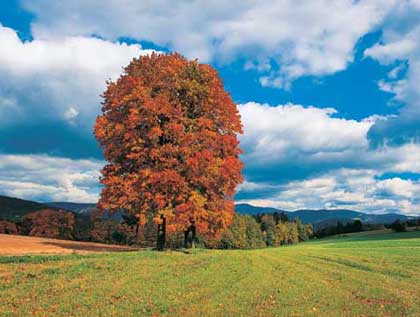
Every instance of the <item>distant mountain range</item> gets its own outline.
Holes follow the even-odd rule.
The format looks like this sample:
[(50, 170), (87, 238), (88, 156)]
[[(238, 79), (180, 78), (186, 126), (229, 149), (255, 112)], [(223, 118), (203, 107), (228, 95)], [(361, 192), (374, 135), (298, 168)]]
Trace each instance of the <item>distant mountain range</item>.
[(247, 204), (237, 204), (235, 207), (235, 211), (241, 214), (246, 214), (253, 215), (265, 213), (273, 213), (275, 212), (287, 214), (288, 218), (292, 220), (298, 218), (304, 223), (311, 223), (318, 226), (322, 223), (333, 223), (339, 221), (343, 223), (349, 222), (358, 219), (365, 223), (379, 224), (382, 223), (384, 224), (391, 223), (398, 219), (403, 221), (411, 218), (401, 214), (392, 213), (382, 214), (368, 214), (351, 210), (339, 209), (327, 210), (323, 209), (317, 210), (305, 210), (287, 211), (269, 207), (258, 207)]
[(38, 210), (47, 208), (58, 209), (58, 208), (48, 206), (48, 205), (32, 201), (9, 197), (0, 195), (0, 219), (16, 221), (19, 221), (21, 217), (28, 213), (30, 213)]
[(96, 204), (77, 203), (61, 202), (41, 203), (33, 201), (9, 197), (0, 195), (0, 219), (15, 221), (18, 221), (26, 214), (43, 209), (64, 210), (71, 212), (80, 213), (88, 213), (92, 211), (96, 206)]
[[(298, 218), (304, 223), (311, 223), (318, 227), (322, 227), (331, 224), (336, 224), (338, 220), (343, 223), (349, 222), (359, 218), (363, 223), (381, 224), (379, 223), (387, 224), (399, 219), (403, 221), (411, 218), (404, 215), (393, 213), (382, 214), (378, 215), (368, 214), (351, 210), (338, 209), (332, 210), (305, 210), (287, 211), (269, 207), (258, 207), (247, 204), (237, 204), (235, 207), (236, 213), (253, 215), (265, 213), (283, 212), (292, 220)], [(91, 203), (56, 202), (42, 203), (4, 196), (0, 196), (0, 219), (19, 221), (21, 217), (28, 213), (47, 208), (59, 210), (60, 209), (81, 214), (87, 214), (91, 212), (96, 208), (96, 204)], [(110, 217), (117, 219), (121, 218), (121, 213), (116, 213)]]
[(71, 211), (79, 213), (88, 213), (92, 211), (92, 209), (96, 209), (96, 204), (94, 203), (84, 203), (64, 202), (48, 202), (50, 203), (45, 203), (45, 205), (55, 208), (57, 208)]

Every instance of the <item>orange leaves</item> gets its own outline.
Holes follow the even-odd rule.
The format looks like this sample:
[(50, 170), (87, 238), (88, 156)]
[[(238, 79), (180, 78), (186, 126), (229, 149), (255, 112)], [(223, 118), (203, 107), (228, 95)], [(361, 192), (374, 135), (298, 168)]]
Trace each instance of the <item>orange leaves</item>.
[(243, 132), (238, 111), (229, 94), (224, 91), (223, 85), (217, 73), (211, 66), (200, 64), (196, 61), (189, 61), (177, 54), (163, 55), (153, 54), (135, 59), (125, 68), (125, 72), (115, 83), (110, 82), (103, 96), (102, 115), (98, 116), (95, 126), (95, 136), (104, 149), (104, 154), (109, 163), (102, 173), (101, 181), (104, 186), (101, 196), (101, 207), (113, 210), (121, 208), (136, 214), (156, 216), (156, 221), (163, 213), (167, 218), (167, 229), (172, 230), (183, 230), (189, 226), (192, 219), (196, 221), (197, 230), (216, 234), (232, 221), (234, 207), (232, 198), (234, 194), (236, 185), (242, 181), (241, 171), (243, 166), (238, 157), (240, 152), (237, 134)]
[(61, 210), (44, 209), (25, 215), (22, 220), (22, 229), (25, 234), (32, 236), (36, 236), (52, 238), (67, 239), (73, 239), (74, 226), (75, 222), (75, 218), (73, 213)]
[(98, 116), (96, 120), (95, 126), (94, 129), (95, 136), (100, 140), (105, 139), (106, 135), (106, 129), (102, 128), (108, 125), (107, 120), (105, 116)]
[(150, 129), (149, 135), (148, 135), (150, 139), (154, 139), (162, 135), (163, 134), (162, 130), (158, 127), (155, 126)]

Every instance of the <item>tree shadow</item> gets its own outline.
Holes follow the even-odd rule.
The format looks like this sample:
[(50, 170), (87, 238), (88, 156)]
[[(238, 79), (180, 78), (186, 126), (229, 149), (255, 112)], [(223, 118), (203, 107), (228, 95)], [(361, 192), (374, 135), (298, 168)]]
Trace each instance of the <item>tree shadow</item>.
[(74, 250), (75, 252), (79, 251), (94, 252), (122, 252), (137, 251), (141, 249), (133, 247), (128, 246), (124, 246), (110, 245), (108, 246), (103, 244), (97, 245), (93, 244), (85, 244), (74, 242), (74, 243), (70, 241), (66, 242), (54, 241), (46, 241), (41, 243), (44, 245), (50, 245), (58, 247), (65, 249)]

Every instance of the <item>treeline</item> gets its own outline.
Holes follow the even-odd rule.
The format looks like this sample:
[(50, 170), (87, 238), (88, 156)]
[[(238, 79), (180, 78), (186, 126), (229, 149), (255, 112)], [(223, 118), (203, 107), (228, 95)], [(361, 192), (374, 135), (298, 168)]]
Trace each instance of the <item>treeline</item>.
[[(152, 217), (144, 223), (139, 223), (136, 217), (128, 215), (121, 215), (113, 216), (102, 213), (98, 210), (85, 214), (81, 214), (65, 211), (45, 209), (27, 214), (16, 222), (0, 220), (0, 233), (17, 234), (71, 240), (98, 242), (118, 244), (137, 245), (145, 247), (152, 247), (156, 246), (157, 226)], [(344, 223), (339, 221), (335, 224), (314, 230), (311, 224), (302, 224), (299, 219), (290, 221), (285, 213), (274, 213), (272, 214), (259, 214), (254, 216), (235, 214), (232, 223), (221, 235), (214, 237), (203, 235), (198, 235), (195, 244), (201, 247), (224, 249), (250, 249), (298, 243), (313, 238), (320, 238), (333, 235), (364, 231), (383, 229), (387, 227), (399, 232), (406, 231), (408, 227), (420, 227), (420, 218), (404, 221), (396, 221), (390, 225), (376, 224), (364, 224), (360, 220)], [(175, 234), (168, 234), (167, 239), (168, 248), (179, 248), (184, 246), (185, 241), (183, 232)]]
[(391, 229), (396, 232), (402, 232), (406, 231), (410, 227), (415, 227), (415, 230), (419, 230), (420, 226), (420, 218), (410, 219), (411, 220), (402, 221), (398, 219), (392, 223), (388, 224), (379, 224), (363, 223), (357, 219), (352, 222), (343, 223), (339, 221), (335, 224), (316, 229), (313, 235), (317, 238), (321, 238), (334, 235), (359, 232), (366, 231), (381, 230), (386, 228)]
[(74, 232), (75, 226), (75, 215), (70, 212), (59, 210), (44, 209), (24, 215), (21, 219), (14, 221), (0, 220), (0, 233), (25, 235), (70, 240), (74, 240), (75, 236)]
[[(221, 236), (214, 237), (206, 235), (198, 235), (195, 244), (200, 247), (218, 249), (250, 249), (261, 248), (269, 246), (278, 246), (288, 244), (292, 244), (307, 240), (313, 237), (313, 229), (311, 224), (303, 224), (298, 220), (289, 222), (287, 217), (271, 214), (251, 216), (247, 215), (235, 214), (231, 225), (225, 229)], [(154, 247), (156, 243), (157, 228), (152, 218), (142, 224), (138, 223), (135, 217), (127, 216), (123, 216), (120, 222), (112, 219), (104, 220), (84, 221), (83, 224), (91, 223), (90, 228), (86, 228), (78, 231), (86, 233), (84, 239), (89, 238), (93, 241), (123, 244), (134, 244), (149, 247)], [(167, 234), (167, 245), (171, 248), (179, 248), (183, 247), (185, 242), (183, 233)], [(81, 236), (80, 232), (77, 236)]]
[(408, 227), (415, 227), (415, 230), (420, 230), (420, 218), (414, 218), (416, 219), (411, 219), (406, 221), (402, 221), (398, 219), (388, 226), (387, 227), (392, 229), (393, 231), (398, 232), (403, 232), (407, 231)]
[[(45, 209), (24, 215), (20, 222), (0, 221), (0, 233), (19, 234), (24, 235), (71, 240), (98, 242), (118, 244), (138, 245), (146, 247), (152, 247), (156, 246), (157, 228), (153, 218), (149, 219), (144, 223), (139, 223), (136, 217), (128, 215), (122, 215), (115, 217), (104, 215), (99, 211), (86, 214), (80, 214), (64, 211)], [(235, 214), (232, 223), (221, 235), (214, 237), (203, 235), (198, 235), (195, 244), (207, 248), (230, 249), (250, 249), (298, 243), (313, 237), (313, 229), (311, 224), (304, 225), (299, 220), (289, 221), (286, 214), (264, 214), (253, 216)], [(184, 237), (182, 233), (167, 235), (167, 245), (171, 248), (179, 248), (184, 246)]]
[(253, 216), (235, 214), (232, 224), (227, 228), (223, 234), (219, 244), (219, 248), (226, 249), (244, 249), (259, 248), (267, 246), (279, 246), (287, 244), (293, 244), (307, 240), (313, 237), (313, 228), (311, 224), (302, 224), (300, 220), (289, 221), (286, 214), (273, 213), (275, 214), (261, 214)]
[(368, 227), (367, 225), (363, 225), (361, 221), (357, 219), (352, 222), (350, 222), (343, 224), (343, 223), (339, 221), (334, 225), (330, 225), (319, 229), (315, 231), (315, 236), (318, 238), (340, 234), (359, 232), (364, 231), (371, 230), (375, 230), (383, 228), (383, 225), (377, 225), (373, 228)]
[(47, 209), (43, 209), (29, 213), (16, 220), (10, 220), (0, 219), (0, 233), (9, 234), (13, 234), (70, 240), (124, 244), (131, 244), (146, 243), (154, 238), (156, 234), (155, 225), (153, 221), (149, 221), (145, 226), (140, 226), (137, 221), (133, 222), (133, 217), (114, 217), (96, 210), (85, 214), (61, 210)]

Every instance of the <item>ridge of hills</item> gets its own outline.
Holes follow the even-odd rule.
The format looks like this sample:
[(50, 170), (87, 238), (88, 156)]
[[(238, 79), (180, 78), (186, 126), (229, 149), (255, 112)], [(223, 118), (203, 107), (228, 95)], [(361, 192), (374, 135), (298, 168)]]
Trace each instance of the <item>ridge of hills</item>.
[[(329, 210), (325, 209), (315, 210), (305, 209), (293, 211), (282, 210), (270, 207), (259, 207), (248, 204), (235, 204), (235, 212), (242, 214), (255, 215), (265, 213), (284, 213), (292, 220), (298, 218), (304, 223), (311, 223), (318, 226), (323, 226), (335, 223), (339, 221), (343, 223), (350, 222), (359, 218), (362, 222), (369, 223), (391, 223), (399, 218), (402, 221), (410, 219), (410, 217), (397, 213), (375, 214), (369, 214), (352, 210), (340, 209), (333, 209)], [(9, 197), (0, 195), (0, 219), (15, 221), (19, 221), (21, 217), (28, 213), (47, 208), (55, 210), (64, 210), (80, 214), (88, 214), (96, 208), (96, 203), (55, 202), (41, 203), (33, 201)]]

